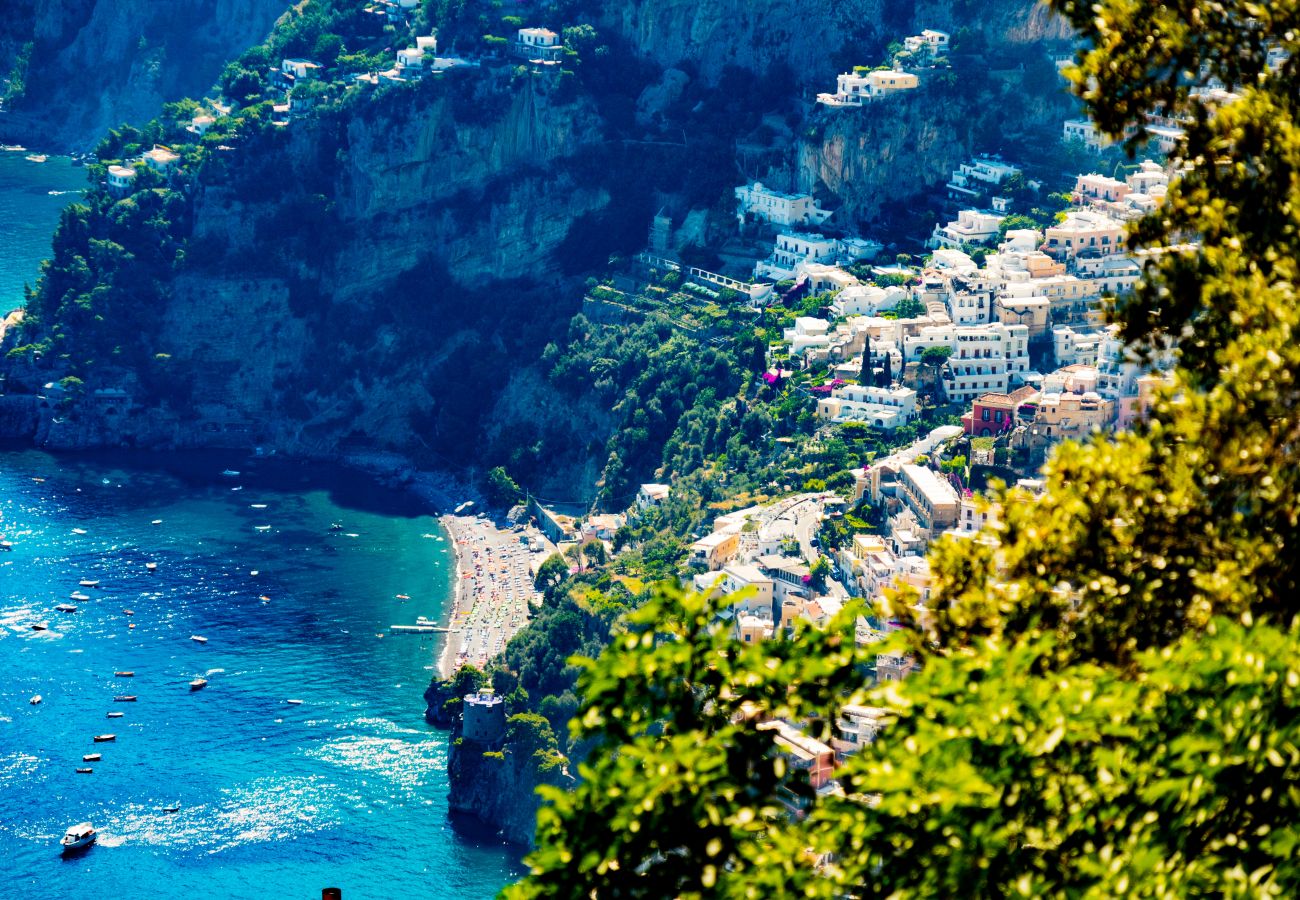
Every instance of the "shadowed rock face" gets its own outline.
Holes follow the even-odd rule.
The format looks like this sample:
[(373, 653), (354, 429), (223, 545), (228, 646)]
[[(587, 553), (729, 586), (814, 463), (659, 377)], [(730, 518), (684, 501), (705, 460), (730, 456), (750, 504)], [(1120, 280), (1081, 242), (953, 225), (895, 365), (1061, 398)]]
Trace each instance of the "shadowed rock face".
[(605, 4), (605, 26), (621, 33), (637, 51), (665, 67), (692, 64), (705, 79), (713, 82), (729, 65), (760, 72), (778, 64), (788, 65), (799, 84), (810, 86), (834, 78), (837, 65), (847, 65), (857, 52), (874, 58), (889, 42), (926, 27), (955, 32), (961, 25), (983, 30), (991, 42), (1020, 44), (1071, 37), (1067, 24), (1040, 3), (1023, 0), (634, 0), (630, 2)]
[(25, 91), (0, 118), (0, 136), (47, 149), (87, 149), (108, 129), (126, 122), (142, 123), (157, 115), (163, 103), (208, 92), (228, 60), (262, 39), (290, 4), (285, 0), (18, 0), (3, 7), (11, 18), (0, 37), (0, 71), (8, 72), (25, 45), (31, 44)]

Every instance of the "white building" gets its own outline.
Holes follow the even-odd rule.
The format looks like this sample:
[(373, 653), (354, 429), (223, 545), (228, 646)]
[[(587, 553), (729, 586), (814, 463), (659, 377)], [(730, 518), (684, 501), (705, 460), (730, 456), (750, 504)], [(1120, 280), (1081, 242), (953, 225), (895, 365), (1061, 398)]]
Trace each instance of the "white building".
[(424, 49), (417, 47), (402, 48), (397, 53), (397, 64), (404, 74), (416, 74), (424, 68), (425, 54)]
[(162, 174), (168, 174), (179, 160), (180, 156), (167, 148), (156, 144), (152, 149), (142, 154), (142, 159), (148, 167)]
[(822, 93), (817, 96), (817, 102), (830, 106), (861, 106), (883, 97), (917, 88), (920, 82), (916, 74), (895, 70), (877, 70), (877, 71), (841, 73), (838, 77), (835, 93)]
[(780, 192), (767, 187), (759, 182), (735, 188), (735, 195), (738, 202), (738, 214), (743, 225), (747, 216), (763, 221), (786, 227), (806, 225), (821, 225), (832, 213), (817, 207), (811, 195)]
[(519, 29), (511, 48), (513, 54), (530, 60), (557, 61), (562, 56), (563, 48), (560, 35), (549, 29), (538, 27), (529, 27)]
[(873, 285), (858, 285), (843, 288), (831, 304), (832, 311), (839, 316), (874, 316), (883, 311), (895, 308), (900, 302), (911, 297), (911, 292), (903, 287), (895, 286), (884, 288)]
[(1057, 366), (1080, 365), (1096, 365), (1101, 344), (1107, 339), (1109, 333), (1099, 329), (1077, 330), (1069, 325), (1052, 328), (1052, 335), (1054, 356)]
[(793, 328), (785, 329), (783, 333), (784, 340), (789, 346), (789, 352), (791, 356), (800, 356), (808, 349), (812, 347), (824, 347), (829, 345), (831, 339), (829, 333), (829, 321), (813, 317), (797, 317)]
[(282, 62), (280, 71), (282, 75), (295, 80), (314, 77), (322, 67), (319, 63), (310, 60), (293, 58), (285, 58)]
[(1021, 172), (1018, 167), (991, 157), (980, 157), (969, 163), (962, 164), (951, 175), (947, 188), (950, 198), (959, 200), (973, 198), (998, 187), (1007, 179)]
[(108, 168), (106, 181), (108, 189), (116, 196), (121, 196), (129, 192), (133, 186), (137, 173), (132, 166), (112, 165)]
[(952, 402), (967, 402), (987, 392), (1008, 392), (1012, 384), (1021, 381), (1024, 374), (1030, 371), (1028, 351), (1029, 328), (1022, 324), (993, 323), (979, 326), (938, 325), (922, 327), (916, 334), (903, 336), (907, 360), (918, 361), (925, 350), (931, 347), (948, 347), (952, 352), (941, 373), (945, 391)]
[(948, 51), (950, 38), (949, 34), (938, 30), (925, 29), (918, 35), (905, 37), (903, 43), (905, 49), (914, 54), (918, 52), (925, 52), (932, 58), (945, 55)]
[(641, 484), (636, 499), (636, 505), (639, 510), (644, 511), (650, 508), (659, 506), (670, 497), (671, 489), (669, 485), (651, 483)]
[(1077, 141), (1093, 152), (1098, 152), (1111, 144), (1111, 140), (1099, 130), (1095, 124), (1087, 119), (1074, 119), (1065, 121), (1063, 129), (1063, 138), (1065, 142)]
[(838, 423), (859, 422), (890, 432), (916, 417), (917, 391), (901, 386), (882, 387), (855, 385), (846, 385), (833, 389), (831, 397), (819, 400), (817, 414), (820, 419)]
[(842, 707), (831, 741), (831, 747), (835, 751), (837, 760), (842, 763), (846, 758), (855, 754), (874, 741), (883, 728), (889, 712), (882, 708), (852, 704)]
[(215, 122), (215, 118), (209, 115), (201, 114), (193, 117), (190, 124), (185, 128), (188, 132), (199, 135), (204, 135)]
[(987, 244), (998, 237), (999, 227), (1004, 217), (998, 214), (971, 209), (959, 211), (958, 218), (944, 226), (936, 226), (930, 240), (930, 246), (935, 247), (959, 248), (964, 244)]
[(755, 274), (757, 278), (769, 277), (779, 279), (793, 278), (797, 267), (802, 263), (833, 263), (838, 257), (840, 248), (838, 241), (827, 236), (790, 231), (778, 234), (771, 257), (756, 265)]

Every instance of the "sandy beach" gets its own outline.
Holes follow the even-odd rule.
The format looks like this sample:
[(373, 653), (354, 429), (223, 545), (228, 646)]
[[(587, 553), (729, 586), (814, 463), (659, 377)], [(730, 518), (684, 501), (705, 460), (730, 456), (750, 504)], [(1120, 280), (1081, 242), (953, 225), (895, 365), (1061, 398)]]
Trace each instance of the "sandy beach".
[(440, 520), (453, 542), (456, 558), (454, 601), (447, 623), (450, 630), (438, 664), (440, 675), (447, 679), (464, 663), (484, 668), (491, 659), (503, 651), (508, 641), (528, 623), (532, 602), (540, 602), (541, 596), (533, 587), (534, 570), (547, 555), (545, 550), (534, 553), (522, 539), (536, 531), (500, 530), (491, 520), (468, 516), (444, 515)]

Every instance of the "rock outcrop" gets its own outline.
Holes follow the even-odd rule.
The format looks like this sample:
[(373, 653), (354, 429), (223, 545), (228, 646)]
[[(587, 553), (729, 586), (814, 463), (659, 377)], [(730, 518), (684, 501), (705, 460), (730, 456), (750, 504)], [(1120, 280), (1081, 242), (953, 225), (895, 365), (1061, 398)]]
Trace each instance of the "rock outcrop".
[(27, 54), (23, 90), (0, 117), (0, 138), (50, 149), (87, 149), (108, 129), (129, 121), (139, 123), (156, 116), (163, 103), (206, 93), (229, 60), (264, 37), (278, 17), (291, 5), (287, 0), (31, 0), (14, 4), (0, 47), (0, 74), (9, 74), (20, 56)]
[(449, 798), (451, 811), (473, 816), (484, 823), (497, 829), (506, 840), (522, 846), (533, 846), (537, 813), (541, 801), (536, 792), (541, 783), (564, 788), (573, 784), (573, 777), (558, 765), (543, 774), (531, 759), (514, 753), (508, 744), (503, 751), (458, 737), (453, 740), (448, 760)]

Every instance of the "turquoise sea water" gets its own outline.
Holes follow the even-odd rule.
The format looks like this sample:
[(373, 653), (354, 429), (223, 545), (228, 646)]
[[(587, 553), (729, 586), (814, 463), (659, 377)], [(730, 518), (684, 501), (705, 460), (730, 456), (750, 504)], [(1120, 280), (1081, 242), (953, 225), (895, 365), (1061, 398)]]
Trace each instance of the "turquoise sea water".
[[(520, 873), (519, 858), (491, 836), (466, 832), (448, 819), (445, 776), (447, 736), (423, 724), (421, 695), (439, 646), (435, 637), (385, 635), (389, 623), (439, 616), (452, 580), (453, 552), (436, 523), (407, 499), (345, 472), (289, 465), (182, 456), (51, 456), (30, 450), (0, 452), (0, 530), (15, 547), (0, 554), (0, 852), (4, 894), (26, 898), (145, 898), (190, 895), (230, 898), (317, 898), (323, 886), (340, 886), (347, 900), (402, 897), (487, 898)], [(65, 827), (88, 819), (101, 831), (100, 843), (79, 857), (61, 859), (56, 842)], [(206, 676), (208, 687), (191, 693), (189, 680)], [(103, 732), (117, 735), (113, 743), (92, 743)], [(72, 614), (54, 610), (65, 601), (78, 606)], [(238, 478), (219, 475), (226, 466), (242, 470)], [(103, 761), (83, 764), (82, 755), (96, 752)], [(98, 587), (79, 588), (79, 579), (99, 580)], [(80, 589), (92, 599), (69, 600)]]
[(51, 157), (44, 163), (27, 162), (25, 152), (0, 151), (0, 316), (23, 304), (23, 284), (35, 285), (41, 261), (49, 256), (52, 233), (62, 210), (67, 204), (80, 198), (86, 185), (86, 169), (73, 166), (67, 157)]

